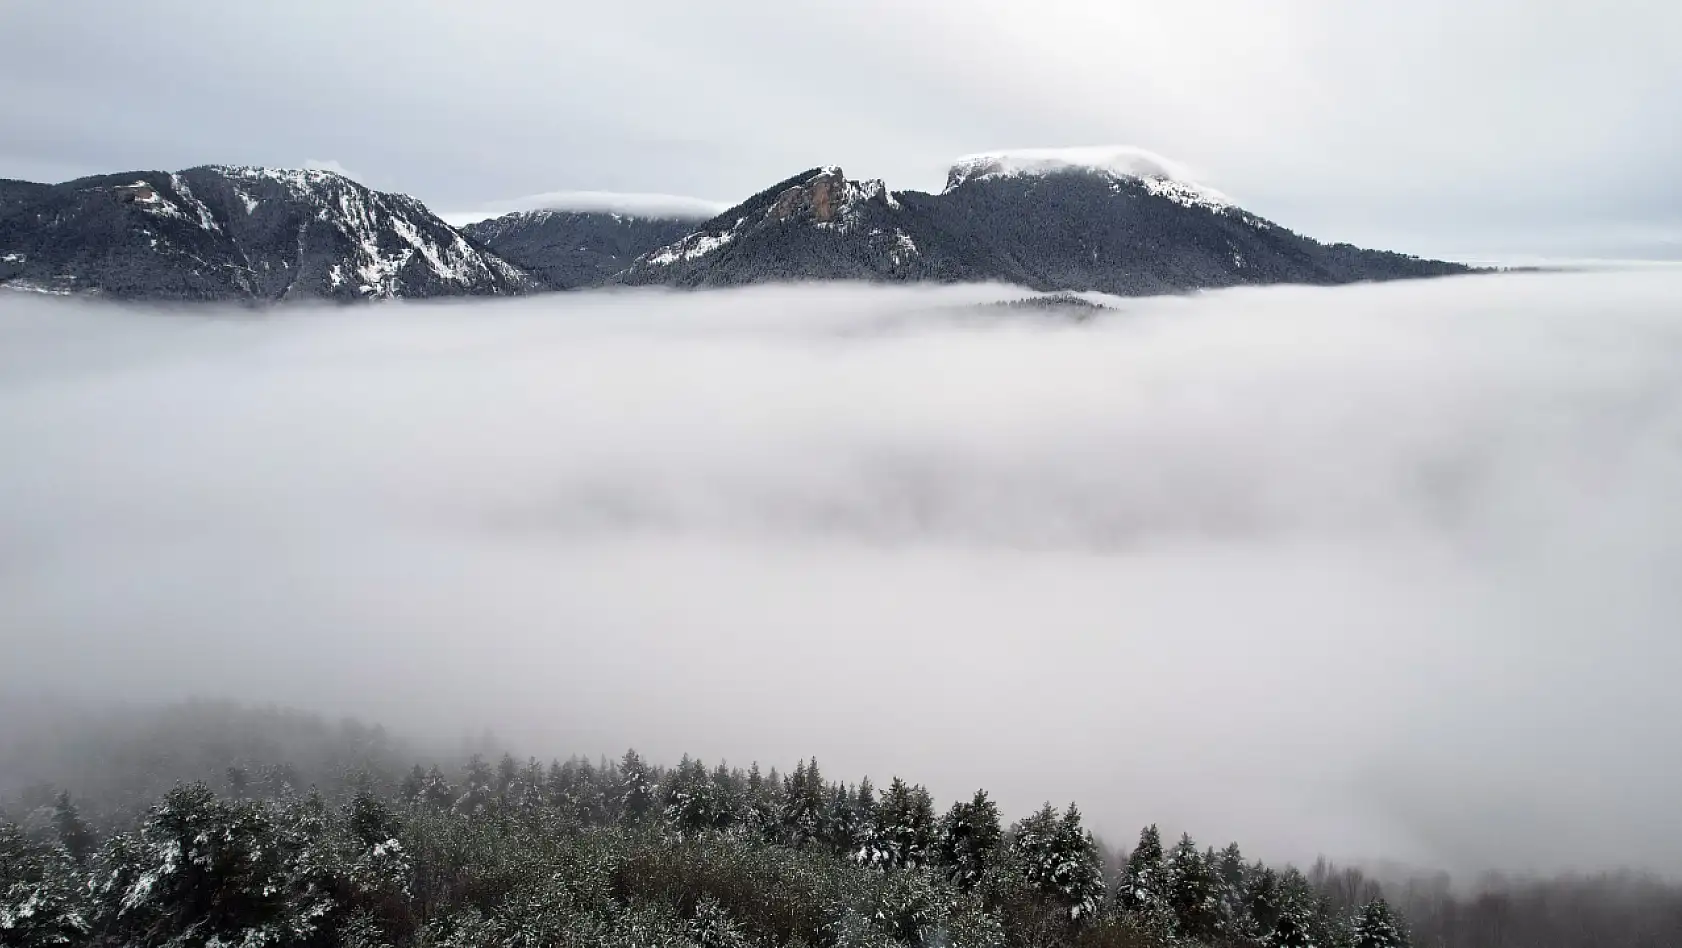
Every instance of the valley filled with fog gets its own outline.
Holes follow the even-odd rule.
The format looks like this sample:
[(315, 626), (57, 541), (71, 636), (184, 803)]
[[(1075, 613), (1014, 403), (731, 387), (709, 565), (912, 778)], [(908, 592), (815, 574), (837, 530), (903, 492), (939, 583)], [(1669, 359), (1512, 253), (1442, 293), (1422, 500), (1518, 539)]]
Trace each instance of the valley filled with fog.
[(791, 286), (724, 291), (554, 294), (512, 301), (259, 311), (143, 308), (11, 293), (0, 295), (0, 693), (105, 701), (221, 697), (355, 715), (440, 742), (489, 728), (520, 753), (683, 755), (785, 765), (814, 754), (833, 775), (914, 773), (944, 800), (987, 786), (1008, 814), (1078, 799), (1093, 829), (1121, 841), (1150, 821), (1277, 859), (1383, 859), (1460, 871), (1682, 867), (1678, 618), (1682, 618), (1682, 268), (1498, 275), (1340, 288), (1253, 289), (1110, 302), (1088, 318), (983, 305), (1022, 296), (1010, 287)]

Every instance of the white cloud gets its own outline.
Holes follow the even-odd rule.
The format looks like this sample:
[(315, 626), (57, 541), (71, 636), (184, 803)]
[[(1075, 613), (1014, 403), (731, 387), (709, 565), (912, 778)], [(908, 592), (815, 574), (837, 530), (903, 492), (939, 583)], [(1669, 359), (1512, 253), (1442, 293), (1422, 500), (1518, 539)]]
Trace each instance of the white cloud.
[(531, 195), (502, 202), (494, 206), (475, 210), (446, 212), (439, 215), (446, 221), (457, 226), (514, 212), (548, 209), (572, 211), (608, 212), (647, 217), (664, 217), (703, 220), (731, 207), (729, 203), (679, 195), (651, 193), (626, 193), (602, 191), (558, 191)]
[(955, 160), (953, 170), (969, 170), (982, 167), (995, 168), (1006, 173), (1032, 173), (1071, 168), (1086, 168), (1137, 177), (1157, 177), (1197, 184), (1195, 173), (1183, 165), (1156, 153), (1136, 146), (1113, 145), (1076, 147), (1011, 149), (966, 155)]
[(362, 183), (367, 183), (359, 174), (344, 167), (339, 161), (332, 159), (324, 159), (307, 158), (304, 163), (305, 169), (314, 170), (329, 171)]

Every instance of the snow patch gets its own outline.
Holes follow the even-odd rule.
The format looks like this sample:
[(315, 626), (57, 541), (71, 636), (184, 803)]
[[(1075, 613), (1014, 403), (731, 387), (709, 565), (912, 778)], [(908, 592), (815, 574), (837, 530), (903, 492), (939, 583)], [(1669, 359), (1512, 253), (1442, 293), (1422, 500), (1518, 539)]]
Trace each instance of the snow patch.
[(919, 249), (913, 240), (902, 231), (895, 229), (895, 248), (890, 251), (890, 259), (895, 266), (903, 265), (911, 258), (920, 254)]
[(194, 195), (187, 183), (179, 174), (171, 173), (169, 177), (173, 188), (176, 192), (197, 214), (199, 226), (203, 229), (210, 232), (221, 232), (221, 228), (214, 219), (208, 207)]
[(31, 292), (45, 295), (62, 296), (72, 296), (72, 290), (50, 287), (26, 281), (14, 280), (0, 283), (0, 289), (4, 289), (22, 292)]
[(692, 234), (675, 243), (652, 253), (645, 259), (648, 264), (656, 266), (665, 266), (680, 262), (691, 261), (716, 251), (732, 242), (736, 235), (733, 229), (720, 234), (711, 234), (703, 232)]

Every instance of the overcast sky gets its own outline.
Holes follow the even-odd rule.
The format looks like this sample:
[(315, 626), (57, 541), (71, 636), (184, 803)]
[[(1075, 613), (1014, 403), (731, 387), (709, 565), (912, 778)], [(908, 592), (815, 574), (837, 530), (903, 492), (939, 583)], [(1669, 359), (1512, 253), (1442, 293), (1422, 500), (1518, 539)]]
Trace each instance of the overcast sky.
[(130, 169), (172, 169), (210, 162), (344, 167), (369, 185), (414, 193), (442, 212), (511, 206), (522, 196), (559, 191), (651, 192), (733, 201), (807, 167), (837, 162), (853, 177), (881, 177), (898, 189), (939, 189), (951, 157), (991, 148), (1135, 144), (1180, 160), (1255, 210), (1317, 236), (1382, 241), (1402, 249), (1682, 256), (1682, 55), (1682, 5), (1670, 0), (1622, 0), (1590, 5), (1543, 0), (1416, 0), (1407, 4), (1218, 0), (1159, 2), (1047, 0), (644, 0), (640, 2), (363, 2), (213, 3), (200, 0), (80, 4), (17, 1), (0, 6), (0, 175), (45, 180)]

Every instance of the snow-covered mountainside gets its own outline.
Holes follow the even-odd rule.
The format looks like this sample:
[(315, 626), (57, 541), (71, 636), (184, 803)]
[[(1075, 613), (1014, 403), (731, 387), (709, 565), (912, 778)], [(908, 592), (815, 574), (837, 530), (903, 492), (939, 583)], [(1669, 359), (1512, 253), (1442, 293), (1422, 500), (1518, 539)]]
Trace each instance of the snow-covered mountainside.
[(603, 211), (539, 210), (511, 214), (467, 225), (461, 229), (475, 241), (505, 259), (529, 271), (549, 289), (561, 290), (600, 285), (630, 265), (637, 257), (685, 237), (699, 225), (697, 220), (643, 216)]
[(420, 201), (406, 195), (374, 191), (334, 172), (207, 166), (174, 173), (142, 172), (82, 179), (52, 186), (18, 182), (0, 182), (0, 285), (51, 292), (94, 292), (119, 298), (269, 301), (312, 299), (350, 300), (518, 294), (540, 288), (536, 280), (434, 216)]
[(774, 186), (696, 228), (682, 239), (646, 253), (615, 278), (616, 283), (720, 287), (779, 280), (1004, 281), (1042, 290), (1098, 291), (1134, 295), (1252, 284), (1291, 283), (1328, 284), (1466, 273), (1463, 265), (1313, 241), (1242, 209), (1221, 193), (1197, 183), (1173, 163), (1139, 149), (1074, 149), (1011, 152), (966, 156), (952, 166), (942, 193), (892, 192), (877, 181), (850, 181), (835, 167), (812, 169)]

